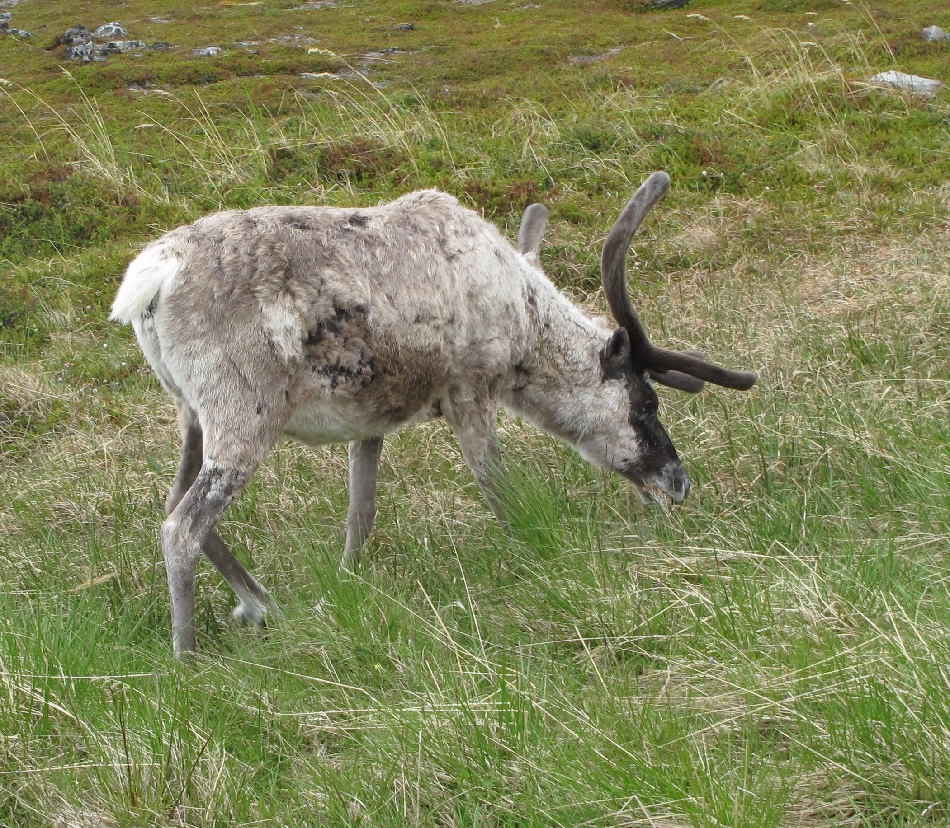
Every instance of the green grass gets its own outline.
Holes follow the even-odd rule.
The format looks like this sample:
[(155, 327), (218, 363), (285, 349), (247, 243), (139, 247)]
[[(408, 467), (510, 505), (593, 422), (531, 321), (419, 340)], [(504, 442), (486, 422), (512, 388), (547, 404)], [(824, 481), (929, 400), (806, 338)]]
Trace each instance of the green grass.
[[(624, 0), (466, 3), (356, 2), (308, 12), (289, 0), (195, 6), (138, 0), (108, 7), (20, 0), (11, 21), (32, 39), (0, 38), (0, 453), (0, 824), (11, 828), (192, 825), (924, 827), (950, 824), (950, 568), (950, 317), (947, 268), (950, 119), (947, 91), (928, 100), (866, 85), (871, 74), (892, 68), (949, 81), (946, 45), (920, 43), (917, 31), (940, 20), (929, 2), (699, 0), (676, 12), (641, 13)], [(762, 374), (749, 395), (713, 389), (695, 398), (662, 391), (662, 415), (695, 484), (689, 501), (671, 512), (644, 510), (628, 487), (513, 419), (499, 420), (517, 507), (508, 536), (492, 521), (444, 422), (411, 429), (386, 440), (376, 528), (357, 574), (339, 577), (346, 495), (346, 450), (280, 445), (221, 523), (222, 533), (280, 601), (286, 617), (261, 636), (228, 624), (233, 597), (207, 565), (199, 569), (199, 660), (183, 666), (171, 659), (166, 585), (156, 533), (179, 449), (173, 409), (144, 364), (130, 333), (105, 321), (123, 267), (149, 238), (214, 209), (270, 203), (373, 204), (421, 186), (447, 189), (513, 234), (524, 205), (541, 199), (552, 211), (541, 257), (551, 278), (598, 314), (598, 248), (618, 209), (650, 170), (670, 171), (674, 187), (635, 240), (630, 282), (654, 339)], [(115, 18), (145, 42), (170, 41), (173, 50), (66, 67), (54, 39), (77, 21), (91, 28)], [(191, 49), (215, 43), (226, 51), (220, 58), (192, 58)]]

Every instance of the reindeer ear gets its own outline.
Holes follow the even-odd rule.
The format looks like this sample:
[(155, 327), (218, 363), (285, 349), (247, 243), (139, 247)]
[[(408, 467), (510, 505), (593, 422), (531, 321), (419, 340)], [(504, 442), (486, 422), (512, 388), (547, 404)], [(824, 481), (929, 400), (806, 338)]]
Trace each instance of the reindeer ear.
[(525, 255), (533, 255), (537, 257), (540, 244), (547, 221), (548, 211), (543, 205), (535, 203), (531, 205), (525, 210), (518, 233), (517, 244), (518, 251)]
[(629, 334), (625, 328), (618, 328), (614, 332), (602, 351), (601, 359), (604, 367), (618, 371), (630, 363), (631, 353)]

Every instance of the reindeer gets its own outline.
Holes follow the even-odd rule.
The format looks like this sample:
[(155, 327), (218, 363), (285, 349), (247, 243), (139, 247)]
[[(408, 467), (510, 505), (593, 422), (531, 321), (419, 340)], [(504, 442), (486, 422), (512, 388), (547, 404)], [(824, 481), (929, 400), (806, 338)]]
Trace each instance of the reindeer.
[(601, 260), (603, 289), (619, 328), (610, 331), (593, 321), (556, 289), (539, 268), (538, 248), (548, 214), (540, 204), (527, 209), (514, 249), (492, 225), (448, 195), (428, 189), (374, 208), (270, 207), (216, 213), (171, 231), (147, 246), (128, 267), (110, 318), (132, 326), (144, 355), (177, 408), (183, 450), (160, 533), (169, 586), (175, 656), (195, 652), (195, 571), (202, 550), (238, 596), (235, 619), (259, 626), (277, 606), (267, 591), (239, 562), (215, 530), (215, 524), (283, 434), (311, 445), (349, 442), (349, 498), (343, 566), (352, 567), (374, 521), (377, 472), (384, 434), (443, 415), (454, 430), (464, 457), (493, 512), (504, 523), (507, 503), (495, 421), (499, 405), (571, 446), (593, 465), (615, 470), (635, 485), (644, 503), (683, 501), (690, 485), (672, 442), (657, 417), (658, 401), (650, 380), (695, 394), (708, 382), (744, 391), (756, 383), (755, 373), (726, 370), (709, 362), (697, 351), (675, 352), (652, 345), (631, 303), (625, 282), (625, 258), (633, 235), (648, 211), (669, 189), (668, 175), (655, 172), (631, 198), (604, 243)]

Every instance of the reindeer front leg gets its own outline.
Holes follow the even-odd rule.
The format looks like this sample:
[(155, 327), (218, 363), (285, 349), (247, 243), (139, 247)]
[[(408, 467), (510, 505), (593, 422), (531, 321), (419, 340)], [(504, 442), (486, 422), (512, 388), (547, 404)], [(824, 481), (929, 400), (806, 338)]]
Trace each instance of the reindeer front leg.
[(451, 393), (443, 408), (445, 416), (455, 432), (464, 458), (471, 469), (476, 482), (496, 517), (503, 526), (508, 527), (508, 505), (504, 492), (504, 469), (497, 437), (497, 400), (491, 392), (473, 393), (467, 388), (467, 393)]
[(345, 549), (341, 564), (342, 569), (350, 569), (357, 563), (360, 549), (373, 526), (375, 517), (375, 496), (379, 463), (383, 442), (383, 437), (349, 442), (349, 498), (346, 527)]

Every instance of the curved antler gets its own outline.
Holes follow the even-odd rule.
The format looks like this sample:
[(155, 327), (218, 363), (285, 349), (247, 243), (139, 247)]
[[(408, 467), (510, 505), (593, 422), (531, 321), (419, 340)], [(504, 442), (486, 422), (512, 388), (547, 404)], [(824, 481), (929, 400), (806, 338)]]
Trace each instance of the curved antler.
[(670, 185), (669, 176), (663, 172), (655, 172), (641, 186), (627, 204), (605, 241), (601, 258), (602, 283), (608, 305), (619, 325), (627, 330), (630, 339), (632, 359), (641, 369), (649, 371), (654, 379), (671, 387), (694, 393), (702, 389), (701, 381), (745, 391), (756, 382), (757, 376), (754, 372), (731, 371), (706, 361), (699, 352), (675, 352), (652, 345), (633, 307), (626, 285), (626, 255), (634, 234), (653, 205), (665, 195)]

